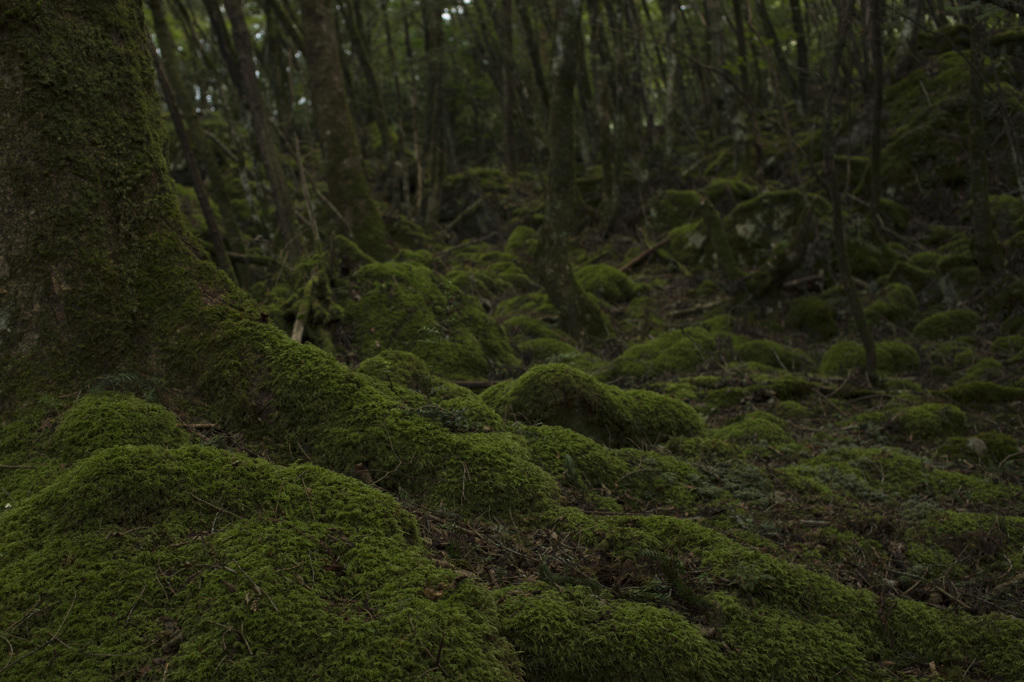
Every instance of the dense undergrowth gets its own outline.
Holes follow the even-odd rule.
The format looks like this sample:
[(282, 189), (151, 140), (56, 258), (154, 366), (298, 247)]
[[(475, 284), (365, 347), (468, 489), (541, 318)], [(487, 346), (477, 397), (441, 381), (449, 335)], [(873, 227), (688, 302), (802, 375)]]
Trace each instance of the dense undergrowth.
[[(642, 223), (576, 253), (578, 279), (607, 316), (608, 338), (584, 346), (557, 329), (555, 312), (530, 274), (540, 187), (527, 172), (513, 179), (489, 168), (477, 171), (502, 228), (449, 248), (421, 239), (391, 262), (364, 265), (316, 295), (305, 346), (267, 329), (267, 356), (297, 378), (270, 398), (240, 393), (240, 399), (268, 402), (260, 420), (243, 424), (137, 372), (103, 378), (81, 396), (44, 396), (0, 437), (0, 615), (0, 677), (12, 679), (643, 679), (1024, 679), (1024, 202), (997, 192), (994, 216), (1008, 258), (999, 278), (983, 278), (971, 256), (963, 179), (946, 156), (962, 152), (929, 144), (964, 98), (962, 62), (940, 54), (889, 90), (895, 133), (886, 152), (887, 218), (881, 242), (873, 239), (858, 201), (849, 202), (854, 273), (876, 337), (882, 386), (870, 386), (863, 375), (865, 356), (834, 280), (826, 200), (810, 189), (741, 177), (688, 177), (660, 196)], [(754, 297), (797, 219), (815, 221), (817, 233), (801, 267), (771, 297)], [(697, 209), (705, 201), (715, 204), (746, 280), (725, 280)], [(302, 298), (283, 285), (260, 294), (270, 317), (288, 329)], [(297, 426), (278, 414), (313, 402), (325, 422)], [(850, 157), (851, 187), (862, 181), (863, 159)], [(927, 110), (910, 96), (922, 88), (931, 93)], [(945, 214), (931, 200), (947, 196)]]

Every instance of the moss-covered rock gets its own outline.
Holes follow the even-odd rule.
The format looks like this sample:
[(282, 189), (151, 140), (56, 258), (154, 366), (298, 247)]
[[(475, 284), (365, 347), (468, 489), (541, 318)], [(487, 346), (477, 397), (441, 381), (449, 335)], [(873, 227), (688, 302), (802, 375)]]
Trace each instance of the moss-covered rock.
[(64, 414), (53, 435), (52, 449), (65, 459), (76, 460), (94, 453), (102, 449), (122, 445), (152, 445), (170, 448), (188, 444), (189, 436), (175, 415), (162, 406), (131, 395), (118, 393), (100, 393), (83, 396)]
[(714, 347), (714, 339), (708, 331), (699, 327), (689, 327), (683, 330), (672, 330), (662, 334), (651, 340), (630, 346), (612, 362), (611, 375), (617, 377), (626, 376), (644, 380), (679, 375), (692, 372), (703, 359)]
[(933, 340), (948, 339), (958, 336), (970, 334), (974, 331), (980, 320), (980, 316), (972, 310), (966, 309), (958, 309), (931, 314), (920, 322), (913, 328), (913, 335), (923, 339)]
[(711, 432), (714, 437), (736, 444), (763, 444), (776, 446), (794, 442), (787, 432), (785, 422), (778, 416), (765, 412), (758, 411), (749, 413), (739, 420)]
[(526, 679), (541, 681), (590, 680), (598, 681), (633, 680), (716, 680), (729, 678), (723, 653), (684, 615), (652, 605), (612, 599), (605, 593), (595, 593), (586, 587), (534, 583), (502, 589), (498, 593), (499, 608), (502, 614), (502, 633), (520, 653)]
[(967, 429), (967, 417), (961, 409), (953, 405), (938, 403), (924, 403), (899, 410), (894, 416), (893, 423), (900, 432), (915, 439), (932, 440), (949, 436), (962, 435)]
[(499, 414), (529, 422), (537, 422), (569, 428), (600, 442), (614, 446), (659, 442), (675, 435), (694, 435), (703, 431), (703, 422), (693, 408), (669, 396), (639, 390), (627, 391), (601, 383), (591, 375), (564, 364), (551, 364), (534, 367), (517, 379), (488, 388), (480, 397)]
[[(826, 351), (819, 365), (818, 371), (822, 374), (836, 376), (844, 375), (853, 370), (866, 367), (866, 353), (862, 344), (854, 341), (847, 340), (835, 343)], [(920, 358), (916, 350), (907, 344), (899, 341), (884, 341), (876, 344), (876, 355), (878, 371), (889, 374), (897, 374), (915, 371), (920, 367)]]
[(734, 349), (737, 355), (741, 360), (756, 362), (772, 367), (777, 367), (793, 371), (801, 371), (810, 367), (812, 361), (803, 351), (772, 341), (764, 339), (758, 339), (736, 343)]
[(423, 358), (432, 372), (453, 379), (483, 378), (514, 366), (516, 362), (508, 341), (500, 328), (486, 314), (477, 299), (466, 295), (453, 284), (420, 264), (387, 262), (367, 265), (359, 269), (350, 279), (354, 299), (346, 303), (343, 322), (345, 333), (360, 358), (368, 358), (388, 348), (410, 351)]
[(576, 270), (576, 278), (584, 290), (610, 303), (622, 303), (628, 301), (634, 296), (635, 287), (629, 276), (611, 265), (596, 263), (584, 266)]
[(987, 381), (963, 381), (941, 391), (941, 395), (958, 403), (973, 404), (1008, 403), (1010, 402), (1024, 401), (1024, 387), (1007, 386)]
[(684, 265), (691, 267), (696, 266), (706, 252), (705, 248), (708, 241), (708, 237), (701, 221), (694, 221), (674, 227), (669, 232), (669, 241), (667, 247), (668, 252), (675, 260)]
[(787, 327), (804, 332), (816, 340), (827, 340), (837, 335), (839, 330), (835, 320), (834, 310), (825, 298), (819, 295), (808, 295), (796, 299), (791, 302), (785, 318)]
[(896, 282), (887, 285), (879, 298), (866, 307), (864, 311), (868, 318), (883, 319), (901, 326), (906, 326), (908, 321), (917, 313), (918, 305), (917, 297), (909, 286)]
[[(133, 676), (151, 670), (198, 679), (313, 679), (319, 676), (383, 681), (429, 675), (439, 665), (455, 675), (485, 680), (519, 680), (519, 667), (514, 650), (499, 634), (495, 598), (480, 584), (434, 565), (425, 552), (414, 520), (392, 497), (352, 479), (308, 463), (282, 468), (256, 458), (198, 446), (176, 448), (121, 445), (81, 459), (41, 491), (0, 516), (0, 611), (23, 618), (7, 634), (25, 654), (8, 663), (7, 673), (19, 679), (108, 679)], [(73, 645), (47, 649), (55, 634)], [(47, 648), (46, 656), (30, 655)]]
[(658, 235), (698, 218), (703, 199), (700, 193), (692, 190), (666, 190), (651, 210), (651, 223)]

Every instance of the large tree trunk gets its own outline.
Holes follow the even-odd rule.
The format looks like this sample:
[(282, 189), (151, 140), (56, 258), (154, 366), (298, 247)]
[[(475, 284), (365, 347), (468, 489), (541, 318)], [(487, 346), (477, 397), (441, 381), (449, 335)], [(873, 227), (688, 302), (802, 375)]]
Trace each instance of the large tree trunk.
[[(387, 258), (391, 252), (383, 222), (371, 195), (364, 172), (362, 155), (349, 108), (341, 67), (341, 58), (335, 27), (324, 0), (301, 0), (302, 21), (310, 86), (318, 134), (324, 152), (328, 197), (346, 223), (341, 226), (346, 236), (352, 239), (368, 254), (379, 259)], [(388, 131), (382, 128), (381, 135), (389, 135)]]

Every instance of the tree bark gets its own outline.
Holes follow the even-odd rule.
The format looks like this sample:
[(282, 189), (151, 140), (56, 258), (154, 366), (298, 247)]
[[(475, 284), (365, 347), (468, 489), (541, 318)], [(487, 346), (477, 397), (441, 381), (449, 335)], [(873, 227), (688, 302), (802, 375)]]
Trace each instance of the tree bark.
[(552, 88), (549, 127), (549, 142), (550, 158), (547, 199), (547, 218), (539, 233), (537, 264), (539, 278), (552, 303), (559, 312), (559, 325), (574, 338), (599, 337), (605, 334), (604, 321), (598, 306), (586, 296), (576, 279), (569, 258), (569, 251), (577, 235), (574, 134), (574, 93), (581, 35), (581, 0), (562, 0), (558, 10), (558, 21), (553, 48), (551, 75)]
[(340, 64), (340, 52), (334, 23), (324, 0), (300, 0), (309, 81), (317, 130), (325, 158), (324, 168), (328, 186), (328, 199), (344, 216), (343, 233), (358, 244), (367, 254), (379, 259), (389, 258), (391, 251), (383, 222), (371, 195), (364, 171), (362, 155), (349, 107)]

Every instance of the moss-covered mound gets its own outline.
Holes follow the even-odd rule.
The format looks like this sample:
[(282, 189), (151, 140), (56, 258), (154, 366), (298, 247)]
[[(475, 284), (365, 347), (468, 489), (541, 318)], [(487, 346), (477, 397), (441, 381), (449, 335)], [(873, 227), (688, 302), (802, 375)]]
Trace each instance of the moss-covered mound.
[[(835, 343), (826, 351), (819, 365), (818, 372), (827, 375), (844, 375), (853, 370), (866, 366), (866, 353), (862, 344), (848, 340)], [(914, 371), (920, 366), (920, 358), (916, 350), (907, 344), (899, 341), (884, 341), (876, 344), (876, 354), (878, 371), (889, 374), (899, 374)]]
[(419, 263), (371, 263), (359, 269), (349, 280), (354, 295), (345, 305), (343, 322), (345, 334), (361, 358), (370, 357), (388, 348), (410, 351), (424, 359), (431, 371), (451, 379), (484, 378), (515, 365), (515, 359), (507, 339), (499, 328), (485, 313), (478, 300), (466, 295), (454, 285)]
[(635, 286), (627, 275), (611, 265), (596, 263), (581, 267), (576, 272), (577, 279), (584, 290), (610, 303), (623, 303), (628, 301), (634, 296)]
[(703, 359), (714, 347), (714, 339), (706, 329), (698, 327), (689, 327), (682, 330), (672, 330), (662, 334), (651, 340), (632, 345), (612, 362), (611, 377), (630, 377), (643, 380), (679, 375), (692, 372)]
[(100, 393), (84, 396), (65, 412), (53, 435), (53, 450), (66, 459), (75, 460), (101, 449), (121, 445), (153, 445), (171, 447), (187, 444), (190, 438), (174, 414), (161, 406), (141, 399), (133, 395), (117, 393)]
[(957, 336), (970, 334), (974, 331), (980, 320), (980, 316), (974, 311), (967, 309), (957, 309), (949, 311), (935, 313), (925, 318), (914, 327), (913, 335), (922, 339), (933, 340), (949, 339)]
[(459, 677), (486, 680), (519, 680), (519, 667), (514, 650), (499, 634), (495, 599), (483, 586), (429, 560), (414, 520), (389, 496), (342, 475), (309, 464), (281, 467), (244, 455), (198, 446), (173, 448), (126, 445), (104, 449), (82, 459), (39, 492), (0, 515), (0, 607), (9, 641), (17, 642), (18, 656), (7, 661), (14, 680), (145, 678), (153, 674), (168, 679), (349, 679), (386, 680), (430, 678), (439, 666)]
[(643, 443), (655, 443), (679, 435), (695, 435), (703, 430), (702, 420), (690, 406), (669, 396), (642, 390), (624, 390), (604, 384), (585, 372), (563, 364), (548, 364), (534, 367), (517, 379), (488, 388), (480, 397), (499, 414), (528, 422), (536, 422), (567, 427), (600, 442), (615, 446)]

